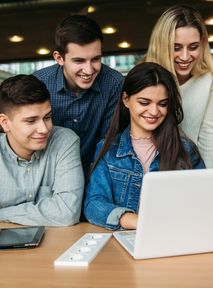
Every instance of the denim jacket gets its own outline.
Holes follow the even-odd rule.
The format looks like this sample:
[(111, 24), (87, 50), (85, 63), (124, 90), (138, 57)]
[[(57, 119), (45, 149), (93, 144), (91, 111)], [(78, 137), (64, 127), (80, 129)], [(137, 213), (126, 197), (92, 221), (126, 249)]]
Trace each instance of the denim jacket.
[[(137, 213), (138, 209), (140, 193), (144, 174), (143, 167), (140, 161), (137, 157), (133, 149), (131, 141), (129, 127), (125, 131), (117, 136), (116, 139), (110, 148), (102, 158), (91, 175), (89, 183), (86, 190), (86, 196), (84, 210), (85, 215), (89, 222), (110, 229), (119, 229), (120, 228), (119, 220), (123, 213), (129, 211)], [(181, 138), (184, 148), (189, 154), (191, 164), (193, 169), (200, 169), (205, 168), (204, 162), (197, 153), (195, 144), (185, 138)], [(159, 171), (159, 154), (157, 150), (154, 157), (150, 165), (149, 171)], [(104, 139), (98, 143), (95, 157), (98, 155), (103, 145)]]

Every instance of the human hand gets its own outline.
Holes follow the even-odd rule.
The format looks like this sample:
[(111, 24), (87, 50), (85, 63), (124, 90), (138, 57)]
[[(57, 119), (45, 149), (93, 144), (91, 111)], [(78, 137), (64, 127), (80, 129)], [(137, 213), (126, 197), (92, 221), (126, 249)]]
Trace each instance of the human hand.
[(120, 224), (122, 228), (127, 229), (136, 229), (137, 225), (138, 215), (134, 213), (130, 212), (127, 212), (123, 214), (120, 219)]

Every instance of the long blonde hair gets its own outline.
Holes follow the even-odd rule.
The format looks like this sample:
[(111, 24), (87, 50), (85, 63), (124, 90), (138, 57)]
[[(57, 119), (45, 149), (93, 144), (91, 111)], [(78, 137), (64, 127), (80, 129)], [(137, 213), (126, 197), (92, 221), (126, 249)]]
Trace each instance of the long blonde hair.
[(176, 29), (182, 27), (192, 27), (196, 28), (199, 32), (201, 37), (201, 53), (200, 58), (192, 71), (192, 75), (197, 76), (210, 72), (213, 74), (213, 59), (211, 54), (209, 45), (208, 40), (208, 34), (203, 20), (201, 16), (198, 11), (191, 7), (184, 5), (177, 5), (170, 8), (164, 12), (158, 20), (153, 29), (150, 39), (150, 41), (146, 57), (146, 61), (156, 62), (161, 65), (167, 69), (175, 75), (176, 73), (174, 67), (174, 54), (175, 32)]

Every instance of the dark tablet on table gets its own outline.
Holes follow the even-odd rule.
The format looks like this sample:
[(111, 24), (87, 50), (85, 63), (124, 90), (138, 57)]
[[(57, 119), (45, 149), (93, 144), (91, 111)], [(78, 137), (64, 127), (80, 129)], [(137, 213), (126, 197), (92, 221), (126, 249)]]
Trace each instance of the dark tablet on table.
[(45, 231), (45, 227), (43, 226), (31, 226), (33, 227), (26, 226), (28, 227), (8, 228), (1, 228), (0, 231), (0, 249), (22, 248), (32, 248), (38, 246), (43, 236)]

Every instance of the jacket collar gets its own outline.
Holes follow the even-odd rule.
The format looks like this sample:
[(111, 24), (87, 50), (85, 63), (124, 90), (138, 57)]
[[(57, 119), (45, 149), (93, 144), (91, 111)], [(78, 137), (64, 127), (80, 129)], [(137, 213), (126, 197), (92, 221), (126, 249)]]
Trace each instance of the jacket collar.
[[(63, 72), (63, 68), (64, 67), (60, 66), (58, 72), (57, 88), (57, 92), (61, 91), (63, 89), (67, 91), (68, 90), (65, 79)], [(101, 71), (100, 71), (98, 76), (96, 78), (93, 84), (90, 89), (91, 89), (95, 91), (100, 92), (100, 87), (98, 79), (100, 78), (100, 75)], [(81, 93), (83, 94), (88, 90), (85, 90)]]
[(130, 127), (128, 126), (121, 135), (119, 142), (119, 143), (116, 155), (118, 157), (123, 157), (129, 155), (135, 156), (135, 153), (132, 146), (130, 134)]

